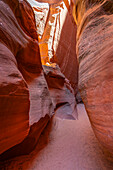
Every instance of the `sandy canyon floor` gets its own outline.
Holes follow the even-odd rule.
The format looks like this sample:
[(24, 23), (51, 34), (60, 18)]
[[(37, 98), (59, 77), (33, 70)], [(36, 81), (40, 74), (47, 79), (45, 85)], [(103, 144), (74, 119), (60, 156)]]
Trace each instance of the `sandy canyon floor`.
[(77, 107), (79, 115), (79, 116), (78, 120), (64, 120), (57, 118), (54, 119), (52, 131), (50, 135), (50, 141), (48, 145), (38, 154), (36, 149), (28, 156), (23, 156), (16, 158), (13, 159), (4, 163), (5, 164), (1, 167), (0, 165), (0, 169), (7, 170), (113, 170), (113, 164), (110, 163), (106, 160), (105, 159), (103, 154), (101, 150), (95, 137), (90, 124), (83, 104), (79, 104)]

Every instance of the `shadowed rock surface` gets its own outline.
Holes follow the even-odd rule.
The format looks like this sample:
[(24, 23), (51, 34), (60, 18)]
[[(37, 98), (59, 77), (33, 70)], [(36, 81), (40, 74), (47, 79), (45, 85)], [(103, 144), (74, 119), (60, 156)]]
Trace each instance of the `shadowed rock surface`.
[(28, 1), (32, 6), (35, 14), (37, 30), (41, 55), (41, 60), (43, 65), (50, 65), (54, 63), (58, 64), (62, 73), (69, 81), (69, 82), (74, 90), (76, 95), (77, 90), (78, 78), (78, 64), (76, 54), (76, 30), (77, 28), (74, 19), (72, 15), (73, 7), (71, 0), (62, 0), (58, 1), (54, 0), (46, 1), (28, 0)]
[(111, 0), (77, 0), (75, 3), (75, 16), (77, 24), (77, 54), (79, 62), (79, 87), (82, 97), (84, 103), (91, 123), (93, 129), (96, 136), (104, 150), (106, 150), (107, 157), (110, 159), (110, 153), (113, 157), (113, 1)]
[[(53, 108), (48, 89), (46, 81), (44, 77), (43, 71), (41, 63), (40, 56), (38, 41), (34, 16), (33, 10), (29, 4), (25, 1), (21, 1), (15, 0), (11, 1), (5, 0), (0, 2), (0, 57), (0, 68), (1, 72), (0, 83), (0, 132), (0, 153), (4, 154), (0, 155), (0, 159), (10, 158), (14, 156), (23, 154), (27, 154), (33, 150), (42, 132), (48, 124), (53, 113)], [(11, 146), (14, 148), (8, 150)], [(20, 143), (22, 142), (18, 148), (18, 144)], [(46, 138), (42, 140), (45, 142)], [(2, 152), (9, 150), (5, 153)]]
[[(78, 65), (76, 57), (76, 52), (75, 48), (76, 44), (76, 28), (77, 30), (77, 53), (79, 64), (79, 89), (94, 132), (102, 147), (103, 152), (97, 149), (95, 156), (90, 151), (90, 144), (83, 143), (82, 148), (88, 146), (89, 152), (83, 152), (82, 157), (80, 154), (79, 149), (81, 146), (80, 140), (82, 136), (80, 128), (74, 128), (80, 132), (81, 136), (78, 135), (78, 143), (76, 143), (75, 137), (73, 138), (78, 148), (78, 153), (76, 157), (81, 157), (84, 162), (84, 154), (89, 162), (88, 161), (88, 166), (85, 164), (72, 166), (69, 164), (63, 167), (75, 169), (75, 167), (81, 169), (90, 169), (94, 166), (94, 169), (103, 169), (113, 168), (112, 163), (108, 163), (104, 158), (102, 153), (106, 154), (108, 159), (112, 160), (113, 150), (113, 121), (112, 110), (113, 90), (112, 86), (113, 80), (112, 58), (113, 54), (113, 2), (110, 0), (76, 0), (74, 10), (74, 17), (77, 24), (77, 28), (72, 16), (72, 11), (73, 5), (70, 0), (58, 1), (56, 4), (56, 0), (50, 0), (49, 3), (44, 3), (33, 0), (30, 0), (33, 10), (30, 5), (26, 0), (0, 0), (0, 68), (1, 72), (0, 85), (0, 127), (1, 131), (0, 142), (0, 161), (21, 155), (25, 155), (25, 162), (16, 162), (17, 167), (22, 168), (28, 166), (27, 163), (26, 158), (32, 162), (32, 161), (37, 154), (48, 142), (48, 136), (51, 129), (52, 119), (54, 112), (59, 117), (64, 119), (77, 119), (76, 104), (74, 96), (77, 92), (78, 72)], [(3, 167), (14, 167), (11, 165), (15, 162), (12, 159), (12, 162), (3, 162)], [(32, 150), (36, 151), (36, 154), (31, 161)], [(94, 156), (93, 162), (89, 161), (89, 155)], [(85, 118), (82, 124), (77, 125), (82, 127), (86, 121)], [(72, 128), (68, 129), (73, 132), (74, 127), (72, 124)], [(86, 123), (85, 128), (86, 127), (91, 127)], [(36, 146), (38, 149), (34, 150)], [(97, 162), (99, 158), (101, 161)], [(35, 13), (34, 17), (33, 9)], [(91, 142), (94, 140), (88, 140)], [(104, 164), (106, 161), (107, 165)], [(63, 128), (65, 129), (67, 125)]]
[[(0, 68), (1, 72), (0, 85), (0, 127), (1, 131), (0, 142), (0, 160), (8, 159), (19, 155), (23, 155), (28, 154), (33, 151), (38, 142), (38, 151), (42, 148), (47, 144), (48, 140), (48, 136), (51, 129), (52, 117), (55, 111), (59, 117), (69, 119), (76, 119), (77, 117), (75, 95), (76, 88), (77, 82), (77, 63), (75, 66), (76, 78), (75, 82), (71, 82), (71, 78), (66, 79), (64, 75), (61, 72), (59, 67), (53, 62), (48, 64), (51, 66), (42, 66), (43, 62), (43, 54), (46, 48), (48, 54), (46, 42), (44, 41), (45, 37), (49, 39), (50, 35), (54, 37), (55, 34), (47, 34), (45, 26), (44, 27), (44, 37), (42, 40), (39, 36), (40, 31), (35, 22), (35, 17), (32, 9), (29, 3), (25, 0), (0, 0), (0, 44), (1, 48), (0, 53)], [(57, 8), (62, 8), (62, 3), (55, 6), (51, 6), (51, 12), (50, 17), (47, 24), (52, 21), (52, 17), (54, 18), (52, 22), (56, 21), (53, 15), (57, 13)], [(71, 26), (74, 31), (74, 35), (76, 32), (75, 23), (73, 24), (70, 19)], [(73, 54), (72, 57), (76, 64), (76, 51), (73, 50)], [(69, 5), (65, 4), (66, 15), (67, 14)], [(60, 21), (58, 16), (58, 22), (63, 25), (62, 21)], [(75, 84), (73, 90), (70, 84)], [(55, 40), (58, 47), (59, 40)], [(56, 34), (56, 39), (61, 37)], [(61, 30), (63, 29), (60, 26), (56, 32), (58, 32), (60, 27)], [(45, 61), (48, 57), (46, 54)], [(53, 13), (53, 9), (55, 9), (55, 13)], [(39, 45), (43, 42), (43, 46)], [(72, 55), (69, 53), (69, 57)], [(68, 38), (66, 40), (68, 43)], [(58, 11), (58, 15), (60, 14)], [(51, 26), (49, 29), (51, 30)], [(71, 44), (71, 38), (70, 41)]]
[(70, 117), (72, 119), (77, 118), (76, 105), (75, 96), (77, 91), (78, 73), (78, 65), (76, 56), (76, 52), (75, 48), (76, 44), (76, 25), (72, 15), (72, 7), (73, 7), (70, 0), (68, 1), (62, 1), (51, 3), (48, 0), (48, 3), (43, 3), (39, 1), (32, 0), (28, 0), (29, 4), (30, 3), (33, 8), (35, 14), (37, 31), (41, 56), (41, 63), (42, 61), (45, 76), (53, 103), (57, 116), (64, 118), (68, 118)]
[(102, 151), (98, 145), (98, 142), (94, 134), (83, 104), (80, 104), (76, 106), (79, 114), (79, 118), (75, 121), (71, 120), (64, 120), (57, 118), (54, 119), (52, 129), (50, 136), (49, 144), (39, 153), (38, 152), (38, 145), (37, 145), (35, 150), (30, 154), (25, 156), (23, 156), (4, 162), (0, 167), (1, 170), (11, 170), (20, 170), (18, 169), (27, 170), (80, 170), (112, 170), (113, 168), (113, 164), (106, 160)]
[(61, 72), (59, 67), (57, 65), (53, 67), (47, 66), (43, 66), (46, 80), (48, 85), (49, 90), (53, 105), (54, 105), (55, 111), (55, 115), (61, 118), (70, 119), (76, 119), (77, 117), (76, 104), (74, 95), (74, 91), (69, 82)]

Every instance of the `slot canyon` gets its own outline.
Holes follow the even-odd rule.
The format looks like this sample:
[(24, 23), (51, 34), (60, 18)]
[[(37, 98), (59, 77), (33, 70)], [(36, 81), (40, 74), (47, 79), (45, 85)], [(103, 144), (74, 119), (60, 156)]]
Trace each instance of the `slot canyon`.
[(0, 170), (113, 170), (113, 65), (113, 4), (113, 0), (0, 0)]

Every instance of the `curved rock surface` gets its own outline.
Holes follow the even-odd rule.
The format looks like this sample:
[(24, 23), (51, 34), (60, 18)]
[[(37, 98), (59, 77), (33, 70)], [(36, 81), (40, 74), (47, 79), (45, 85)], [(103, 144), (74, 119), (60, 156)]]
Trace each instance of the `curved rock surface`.
[(113, 65), (113, 8), (113, 0), (94, 0), (96, 1), (90, 0), (76, 0), (75, 7), (75, 15), (78, 29), (77, 32), (77, 52), (79, 63), (79, 88), (81, 92), (82, 98), (85, 104), (86, 109), (93, 129), (96, 136), (103, 147), (107, 153), (109, 159), (110, 153), (113, 157)]
[(76, 54), (76, 47), (75, 49), (76, 43), (76, 25), (72, 15), (73, 5), (71, 1), (72, 0), (59, 0), (61, 1), (51, 0), (48, 1), (44, 0), (28, 0), (28, 1), (32, 6), (35, 13), (36, 23), (39, 42), (40, 49), (41, 53), (41, 60), (43, 65), (50, 65), (56, 62), (59, 66), (61, 71), (64, 75), (69, 81), (71, 85), (74, 89), (76, 95), (77, 90), (78, 76), (78, 66)]
[(54, 65), (54, 67), (47, 66), (43, 66), (46, 80), (48, 85), (50, 94), (52, 101), (54, 107), (55, 113), (56, 116), (61, 118), (64, 119), (75, 119), (77, 118), (76, 101), (75, 103), (74, 91), (71, 86), (69, 82), (61, 72), (59, 67)]
[[(2, 0), (0, 3), (0, 69), (1, 73), (0, 82), (0, 141), (0, 160), (10, 158), (18, 155), (27, 154), (33, 150), (35, 146), (39, 139), (42, 132), (48, 125), (50, 121), (50, 118), (53, 114), (53, 108), (52, 103), (48, 89), (46, 81), (44, 77), (42, 66), (41, 64), (39, 48), (34, 15), (33, 11), (31, 7), (27, 1), (11, 0)], [(47, 142), (47, 138), (43, 138), (43, 142), (41, 143)], [(32, 142), (32, 145), (29, 144)]]
[[(75, 40), (76, 38), (76, 25), (73, 18), (72, 13), (72, 5), (70, 0), (68, 1), (62, 1), (58, 2), (54, 1), (46, 3), (34, 0), (28, 0), (28, 1), (32, 6), (35, 13), (36, 23), (39, 42), (40, 51), (41, 55), (41, 61), (43, 65), (44, 72), (47, 82), (51, 98), (55, 109), (55, 113), (61, 118), (68, 118), (72, 119), (77, 118), (76, 105), (76, 103), (74, 95), (75, 95), (77, 90), (78, 72), (78, 67), (76, 55), (76, 51), (74, 45), (70, 48), (73, 40), (76, 44)], [(66, 32), (67, 34), (69, 36), (66, 36)], [(70, 24), (70, 27), (67, 25)], [(73, 69), (68, 69), (71, 68)]]
[(23, 32), (20, 27), (13, 13), (9, 7), (10, 6), (3, 1), (0, 1), (0, 8), (1, 6), (0, 15), (0, 68), (1, 72), (0, 83), (0, 130), (1, 133), (0, 138), (0, 153), (1, 153), (18, 143), (19, 143), (27, 136), (29, 129), (29, 109), (30, 105), (29, 100), (29, 94), (27, 85), (22, 75), (18, 69), (17, 66), (17, 62), (15, 58), (16, 55), (21, 46), (25, 46), (24, 44), (28, 42), (28, 39)]
[[(72, 10), (71, 3), (67, 3), (68, 1), (53, 2), (52, 0), (49, 5), (46, 2), (46, 8), (44, 8), (37, 6), (38, 2), (31, 0), (36, 3), (36, 7), (31, 8), (30, 4), (25, 0), (0, 0), (0, 50), (0, 67), (1, 71), (0, 86), (0, 122), (2, 122), (0, 125), (1, 132), (0, 141), (0, 160), (8, 159), (20, 155), (29, 154), (35, 147), (38, 142), (38, 151), (47, 144), (49, 131), (51, 130), (52, 117), (55, 112), (60, 118), (73, 119), (77, 118), (75, 96), (77, 84), (77, 76), (78, 66), (76, 58), (76, 52), (73, 45), (72, 51), (66, 48), (71, 46), (72, 40), (75, 41), (76, 35), (76, 28), (70, 10)], [(75, 63), (74, 69), (67, 73), (67, 68), (71, 67), (72, 63)], [(64, 56), (68, 53), (66, 60), (61, 55), (62, 61), (59, 59), (62, 52)], [(65, 37), (65, 32), (70, 28), (69, 36)], [(67, 22), (71, 23), (69, 28)], [(34, 17), (33, 9), (36, 12)], [(63, 15), (63, 21), (60, 19)], [(75, 77), (71, 76), (72, 72)], [(45, 3), (41, 3), (39, 4), (45, 5)], [(63, 61), (65, 65), (61, 65)], [(72, 87), (74, 88), (75, 92), (73, 91)], [(35, 18), (36, 16), (36, 24), (35, 22)], [(71, 60), (69, 62), (70, 56)]]
[(16, 170), (20, 169), (25, 170), (32, 170), (30, 169), (37, 170), (90, 170), (112, 170), (113, 168), (113, 163), (112, 163), (105, 159), (104, 155), (98, 144), (98, 143), (97, 139), (96, 139), (92, 129), (83, 104), (78, 104), (77, 108), (79, 115), (79, 120), (75, 121), (71, 120), (64, 120), (57, 118), (54, 119), (52, 129), (50, 136), (50, 141), (47, 147), (46, 147), (38, 154), (37, 155), (38, 149), (38, 145), (36, 148), (31, 154), (24, 156), (17, 157), (7, 161), (2, 164), (0, 164), (0, 170), (5, 170), (3, 169), (12, 170)]

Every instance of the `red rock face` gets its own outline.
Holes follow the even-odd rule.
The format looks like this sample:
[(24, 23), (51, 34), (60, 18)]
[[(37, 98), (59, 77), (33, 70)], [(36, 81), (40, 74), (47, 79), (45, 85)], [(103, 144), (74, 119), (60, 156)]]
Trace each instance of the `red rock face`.
[[(21, 154), (28, 154), (35, 146), (42, 132), (48, 124), (51, 116), (53, 113), (53, 109), (52, 104), (47, 86), (47, 84), (45, 80), (41, 63), (37, 36), (33, 10), (30, 6), (26, 1), (21, 1), (16, 0), (12, 1), (7, 0), (5, 1), (0, 1), (0, 68), (1, 72), (0, 83), (0, 128), (1, 135), (0, 136), (0, 154), (3, 153), (0, 157), (0, 159), (10, 158), (14, 156)], [(28, 144), (32, 141), (32, 146)], [(9, 152), (2, 153), (7, 150)], [(43, 138), (44, 143), (46, 139)], [(43, 116), (43, 118), (40, 122), (40, 120)], [(12, 148), (9, 150), (7, 149)]]
[(74, 20), (72, 15), (72, 11), (73, 7), (72, 4), (71, 4), (68, 10), (69, 11), (66, 15), (65, 21), (63, 25), (59, 42), (58, 47), (56, 51), (56, 56), (55, 54), (54, 60), (59, 66), (61, 70), (61, 71), (69, 81), (75, 92), (75, 96), (77, 92), (78, 82), (78, 65), (76, 53), (76, 35), (77, 27)]
[(76, 3), (75, 10), (76, 18), (78, 26), (77, 35), (77, 52), (79, 63), (79, 88), (81, 92), (82, 98), (85, 104), (86, 109), (93, 129), (96, 136), (103, 147), (105, 149), (113, 156), (113, 66), (112, 68), (113, 62), (113, 2), (109, 0), (91, 1), (78, 0)]
[(0, 122), (1, 120), (0, 127), (0, 133), (1, 131), (0, 140), (0, 153), (1, 153), (18, 143), (19, 143), (27, 136), (29, 129), (29, 109), (30, 105), (29, 100), (29, 93), (27, 85), (21, 73), (18, 69), (17, 64), (15, 57), (18, 51), (22, 45), (24, 46), (28, 41), (26, 35), (24, 39), (24, 35), (22, 30), (21, 30), (13, 13), (9, 7), (5, 2), (1, 1), (0, 0), (0, 5), (1, 9), (0, 14), (0, 41), (1, 39), (0, 46), (0, 68), (1, 72), (0, 83)]
[[(54, 4), (51, 0), (52, 5), (46, 4), (50, 7), (46, 9), (39, 9), (37, 5), (32, 9), (29, 3), (25, 0), (2, 0), (0, 3), (0, 65), (1, 72), (0, 85), (0, 122), (2, 122), (0, 125), (1, 132), (0, 141), (0, 160), (8, 159), (15, 156), (29, 154), (35, 147), (38, 142), (39, 150), (44, 147), (47, 143), (49, 132), (51, 128), (52, 118), (54, 111), (59, 117), (69, 119), (74, 119), (77, 117), (75, 97), (74, 96), (76, 91), (77, 81), (77, 73), (78, 69), (77, 64), (75, 47), (73, 46), (72, 50), (69, 50), (68, 46), (70, 47), (72, 43), (71, 40), (75, 41), (76, 35), (76, 28), (71, 13), (72, 7), (67, 1)], [(43, 19), (45, 25), (41, 22), (41, 18), (38, 14), (34, 16), (33, 9), (39, 12), (42, 10), (41, 16), (47, 15)], [(69, 72), (67, 70), (71, 65), (74, 62), (73, 70)], [(65, 31), (69, 31), (69, 36), (66, 36)], [(59, 20), (62, 15), (63, 17), (63, 21)], [(37, 23), (42, 24), (40, 29)], [(69, 28), (67, 22), (71, 23)], [(75, 74), (75, 78), (73, 78), (74, 72)], [(36, 16), (36, 24), (35, 22), (35, 18)], [(68, 54), (66, 59), (66, 53)], [(50, 46), (47, 45), (48, 42)], [(64, 65), (61, 63), (64, 62)], [(59, 68), (57, 64), (59, 64)]]
[(59, 67), (57, 65), (53, 67), (47, 66), (43, 66), (44, 68), (45, 77), (49, 88), (49, 90), (53, 105), (54, 105), (55, 115), (63, 119), (76, 119), (77, 117), (76, 104), (74, 95), (74, 91), (71, 86), (69, 82), (61, 72)]
[[(41, 1), (29, 0), (28, 0), (29, 2), (32, 6), (35, 13), (36, 23), (39, 42), (39, 44), (41, 55), (41, 59), (43, 66), (45, 75), (53, 103), (55, 109), (55, 113), (61, 118), (69, 118), (73, 119), (72, 114), (74, 113), (73, 117), (74, 116), (76, 119), (77, 115), (75, 108), (76, 104), (74, 95), (75, 95), (77, 90), (78, 74), (78, 66), (77, 62), (75, 46), (76, 40), (76, 25), (72, 15), (72, 5), (70, 1), (61, 1), (56, 3), (56, 1), (55, 0), (52, 4), (49, 0), (48, 3), (38, 3)], [(71, 42), (75, 42), (74, 44)]]
[(64, 75), (69, 81), (71, 85), (74, 89), (76, 95), (76, 93), (78, 80), (78, 65), (76, 55), (76, 25), (72, 15), (72, 12), (73, 6), (70, 0), (58, 1), (53, 0), (47, 1), (41, 1), (42, 2), (46, 2), (44, 3), (38, 3), (41, 2), (36, 0), (28, 0), (28, 1), (32, 6), (34, 10), (35, 14), (37, 30), (39, 40), (39, 44), (41, 53), (41, 60), (43, 65), (50, 65), (53, 63), (57, 63), (59, 66), (61, 71)]

